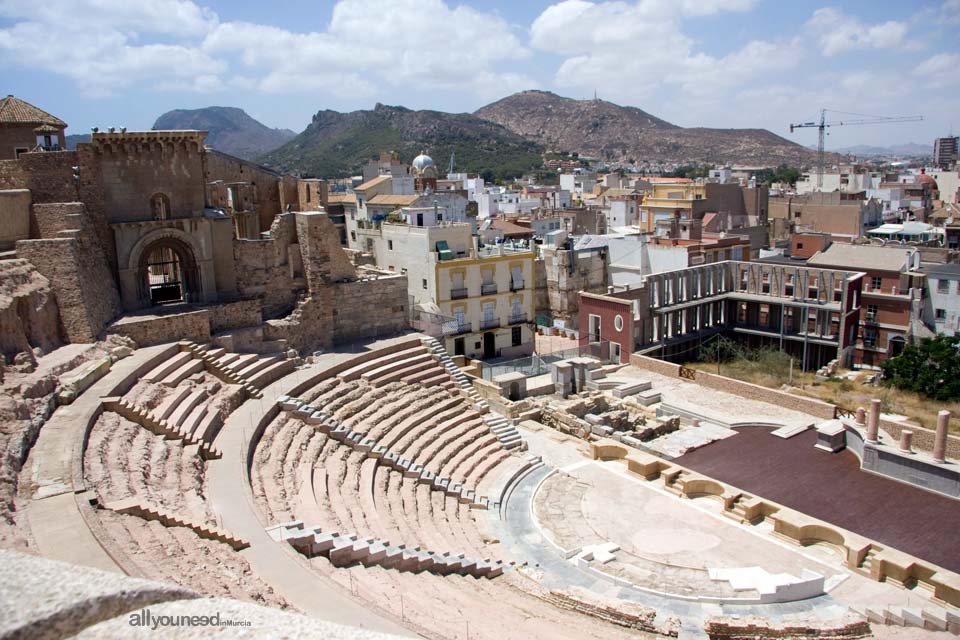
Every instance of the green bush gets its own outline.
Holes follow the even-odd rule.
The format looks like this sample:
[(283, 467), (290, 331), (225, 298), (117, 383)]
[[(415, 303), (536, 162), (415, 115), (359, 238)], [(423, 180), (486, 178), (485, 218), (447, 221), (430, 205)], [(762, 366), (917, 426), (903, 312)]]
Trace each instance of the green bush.
[(941, 335), (934, 338), (925, 338), (917, 345), (909, 345), (898, 355), (885, 361), (882, 366), (885, 384), (901, 389), (916, 392), (934, 400), (945, 401), (960, 399), (960, 336), (945, 336)]

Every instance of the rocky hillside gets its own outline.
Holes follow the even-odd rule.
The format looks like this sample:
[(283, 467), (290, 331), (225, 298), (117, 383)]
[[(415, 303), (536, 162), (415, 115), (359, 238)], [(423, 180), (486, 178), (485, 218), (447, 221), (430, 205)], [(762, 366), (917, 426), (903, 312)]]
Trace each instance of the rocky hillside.
[(767, 165), (808, 163), (814, 159), (815, 152), (763, 129), (733, 129), (681, 128), (634, 107), (626, 107), (600, 100), (574, 100), (543, 91), (525, 91), (507, 97), (475, 111), (477, 117), (499, 124), (529, 140), (540, 143), (554, 151), (569, 151), (610, 161), (651, 161), (693, 163)]
[(344, 113), (329, 110), (319, 111), (305, 130), (285, 145), (260, 157), (258, 161), (277, 170), (319, 177), (341, 177), (358, 174), (363, 163), (383, 150), (397, 151), (402, 161), (409, 162), (422, 150), (432, 156), (444, 174), (451, 154), (455, 152), (455, 167), (457, 171), (479, 172), (488, 169), (500, 177), (518, 175), (541, 164), (542, 147), (496, 124), (469, 114), (454, 114), (432, 111), (414, 111), (406, 108), (377, 104), (373, 110), (362, 110)]
[(268, 127), (251, 117), (241, 109), (233, 107), (218, 107), (215, 106), (192, 110), (172, 110), (160, 116), (153, 125), (153, 130), (169, 130), (192, 129), (209, 131), (206, 143), (215, 149), (245, 159), (252, 159), (277, 148), (295, 136), (295, 132), (288, 129), (273, 129)]

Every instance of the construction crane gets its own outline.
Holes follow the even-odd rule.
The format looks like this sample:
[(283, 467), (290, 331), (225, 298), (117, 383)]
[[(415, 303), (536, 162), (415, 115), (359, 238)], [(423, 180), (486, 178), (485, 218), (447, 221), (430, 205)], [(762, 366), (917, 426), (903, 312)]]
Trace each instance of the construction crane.
[[(842, 112), (833, 110), (821, 109), (820, 122), (808, 122), (789, 125), (791, 134), (797, 129), (817, 127), (818, 131), (817, 164), (817, 189), (821, 191), (823, 184), (825, 148), (825, 129), (829, 127), (904, 122), (915, 122), (923, 120), (923, 116), (912, 116), (896, 117), (874, 116), (862, 114)], [(826, 114), (827, 112), (859, 117), (859, 119), (849, 120), (841, 120), (830, 122), (826, 122)]]

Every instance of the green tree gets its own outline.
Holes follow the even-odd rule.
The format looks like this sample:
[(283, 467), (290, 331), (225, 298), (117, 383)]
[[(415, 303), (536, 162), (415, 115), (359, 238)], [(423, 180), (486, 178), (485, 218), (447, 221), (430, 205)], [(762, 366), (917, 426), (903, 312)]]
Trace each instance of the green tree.
[(947, 336), (939, 335), (934, 338), (924, 338), (919, 345), (909, 345), (898, 355), (885, 361), (882, 366), (885, 384), (898, 388), (919, 393), (934, 400), (945, 401), (960, 399), (960, 336)]

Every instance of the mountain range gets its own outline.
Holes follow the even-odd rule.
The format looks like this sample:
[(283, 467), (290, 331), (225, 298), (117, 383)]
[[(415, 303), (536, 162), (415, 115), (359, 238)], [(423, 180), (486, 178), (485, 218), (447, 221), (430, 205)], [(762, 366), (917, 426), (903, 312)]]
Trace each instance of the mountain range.
[(206, 143), (215, 149), (234, 156), (251, 160), (278, 147), (296, 136), (296, 133), (288, 129), (273, 129), (264, 125), (239, 108), (214, 106), (205, 108), (188, 110), (177, 109), (162, 114), (153, 125), (153, 130), (176, 130), (191, 129), (208, 131)]
[[(364, 163), (382, 150), (394, 150), (407, 162), (424, 150), (433, 157), (439, 167), (445, 167), (452, 154), (456, 171), (481, 172), (487, 169), (500, 179), (518, 176), (541, 165), (544, 153), (564, 151), (611, 162), (776, 166), (812, 164), (816, 152), (764, 129), (683, 128), (636, 108), (599, 100), (575, 100), (544, 91), (522, 91), (487, 105), (472, 113), (450, 113), (377, 104), (373, 109), (345, 113), (329, 110), (318, 111), (302, 133), (267, 127), (236, 107), (218, 107), (170, 111), (157, 118), (153, 129), (198, 129), (208, 131), (207, 144), (220, 151), (262, 163), (271, 168), (300, 175), (332, 178), (356, 175)], [(68, 136), (69, 147), (87, 136)]]
[(373, 110), (361, 110), (345, 113), (328, 110), (319, 111), (305, 130), (287, 143), (260, 158), (260, 162), (277, 170), (321, 177), (340, 177), (357, 174), (364, 163), (382, 150), (398, 151), (401, 159), (408, 162), (424, 150), (433, 157), (439, 168), (446, 166), (448, 157), (454, 154), (456, 170), (472, 172), (490, 170), (499, 177), (518, 177), (528, 170), (541, 164), (542, 147), (510, 131), (504, 127), (469, 114), (455, 114), (425, 110), (415, 111), (402, 107), (377, 104)]
[(859, 156), (932, 156), (933, 152), (933, 146), (914, 143), (905, 143), (907, 144), (894, 145), (885, 147), (868, 145), (857, 145), (845, 147), (833, 150), (838, 153), (851, 154)]
[(727, 164), (774, 166), (784, 163), (794, 165), (812, 161), (814, 154), (804, 147), (764, 129), (743, 129), (683, 128), (656, 117), (636, 107), (622, 106), (602, 100), (575, 100), (544, 91), (522, 91), (476, 110), (474, 115), (502, 125), (516, 133), (556, 151), (568, 151), (609, 161), (619, 161)]

